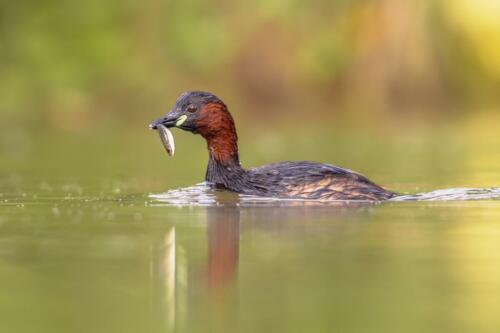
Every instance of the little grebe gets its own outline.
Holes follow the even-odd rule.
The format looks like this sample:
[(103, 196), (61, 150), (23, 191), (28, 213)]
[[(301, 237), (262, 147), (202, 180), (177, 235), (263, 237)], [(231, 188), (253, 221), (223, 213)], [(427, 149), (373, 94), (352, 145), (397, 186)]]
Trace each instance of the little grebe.
[(238, 154), (237, 137), (234, 121), (225, 104), (217, 97), (211, 93), (195, 91), (182, 94), (177, 100), (172, 110), (164, 117), (155, 121), (150, 125), (151, 129), (160, 130), (166, 128), (176, 127), (203, 136), (207, 142), (209, 153), (208, 167), (206, 173), (206, 181), (209, 186), (244, 194), (278, 198), (332, 200), (365, 200), (378, 201), (393, 198), (396, 194), (377, 185), (365, 177), (355, 172), (328, 164), (324, 164), (304, 161), (275, 163), (247, 170), (241, 167)]

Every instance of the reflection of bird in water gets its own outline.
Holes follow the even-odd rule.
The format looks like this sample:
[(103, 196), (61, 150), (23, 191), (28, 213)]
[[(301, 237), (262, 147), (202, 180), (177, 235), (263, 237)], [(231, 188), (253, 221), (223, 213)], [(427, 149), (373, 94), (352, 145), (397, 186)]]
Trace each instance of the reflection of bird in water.
[(200, 287), (208, 289), (209, 300), (215, 301), (210, 317), (222, 316), (218, 321), (225, 322), (237, 315), (237, 293), (232, 292), (238, 273), (240, 257), (240, 234), (245, 233), (261, 232), (276, 239), (277, 246), (281, 247), (280, 238), (290, 238), (290, 234), (301, 237), (327, 233), (336, 233), (345, 228), (352, 228), (358, 217), (369, 213), (373, 204), (369, 202), (331, 202), (327, 203), (291, 201), (271, 206), (259, 205), (242, 207), (239, 196), (226, 192), (216, 192), (214, 206), (206, 207), (207, 239), (208, 250), (206, 262), (192, 271), (188, 254), (182, 244), (177, 244), (178, 240), (177, 234), (182, 232), (183, 228), (171, 227), (152, 250), (152, 259), (151, 274), (155, 288), (152, 293), (152, 302), (153, 316), (160, 326), (164, 327), (169, 331), (187, 324), (185, 308), (190, 290), (195, 290)]
[(209, 161), (206, 176), (206, 180), (209, 185), (238, 193), (268, 197), (306, 199), (331, 200), (362, 200), (377, 201), (384, 200), (394, 197), (395, 193), (384, 189), (358, 173), (331, 165), (311, 162), (282, 162), (246, 170), (241, 167), (238, 154), (237, 137), (234, 121), (225, 104), (213, 94), (205, 92), (189, 92), (181, 95), (170, 113), (151, 124), (150, 128), (160, 130), (164, 127), (177, 127), (193, 133), (202, 135), (207, 141), (209, 153)]
[(239, 239), (240, 213), (238, 207), (207, 207), (208, 239), (208, 254), (207, 281), (210, 287), (215, 287), (220, 286), (232, 281), (237, 271), (239, 256)]
[[(340, 228), (347, 222), (360, 215), (366, 213), (372, 205), (366, 202), (352, 203), (339, 202), (333, 205), (325, 205), (319, 206), (309, 202), (302, 202), (302, 206), (292, 202), (288, 205), (268, 207), (257, 206), (253, 207), (240, 207), (236, 205), (235, 198), (221, 195), (216, 197), (220, 206), (207, 207), (208, 262), (205, 270), (205, 277), (209, 287), (221, 287), (229, 284), (234, 280), (238, 269), (241, 225), (242, 216), (246, 222), (246, 227), (254, 227), (268, 231), (273, 230), (277, 231), (283, 228), (288, 231), (293, 230), (303, 232), (309, 225), (309, 220), (315, 220), (328, 219), (328, 230)], [(323, 232), (323, 228), (315, 224), (316, 231)]]

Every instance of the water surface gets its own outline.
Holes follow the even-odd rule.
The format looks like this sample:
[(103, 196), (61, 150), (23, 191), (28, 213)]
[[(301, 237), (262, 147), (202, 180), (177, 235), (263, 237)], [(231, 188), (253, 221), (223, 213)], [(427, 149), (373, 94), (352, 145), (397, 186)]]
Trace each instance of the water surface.
[[(192, 137), (179, 138), (177, 158), (167, 160), (163, 153), (156, 155), (143, 148), (149, 141), (106, 138), (103, 142), (89, 138), (47, 138), (34, 143), (32, 153), (3, 160), (0, 170), (0, 331), (5, 332), (415, 332), (498, 332), (500, 301), (500, 200), (494, 183), (496, 166), (489, 158), (480, 163), (484, 152), (495, 152), (478, 145), (478, 150), (468, 152), (478, 163), (472, 168), (460, 159), (464, 152), (440, 151), (441, 143), (422, 148), (421, 153), (384, 144), (379, 146), (366, 139), (360, 156), (333, 144), (313, 157), (306, 149), (288, 150), (308, 159), (334, 162), (362, 172), (391, 189), (410, 194), (405, 200), (379, 203), (282, 201), (246, 197), (224, 192), (209, 192), (202, 185), (169, 192), (165, 190), (198, 182), (204, 171), (206, 157), (202, 141), (189, 152), (183, 144)], [(424, 198), (411, 194), (436, 189), (463, 187), (467, 189), (429, 194)], [(436, 164), (435, 158), (425, 159), (424, 154), (438, 151), (450, 163)], [(245, 163), (257, 166), (263, 157), (249, 155)], [(150, 144), (162, 152), (157, 137), (152, 136)], [(392, 160), (378, 159), (377, 155), (391, 156)]]

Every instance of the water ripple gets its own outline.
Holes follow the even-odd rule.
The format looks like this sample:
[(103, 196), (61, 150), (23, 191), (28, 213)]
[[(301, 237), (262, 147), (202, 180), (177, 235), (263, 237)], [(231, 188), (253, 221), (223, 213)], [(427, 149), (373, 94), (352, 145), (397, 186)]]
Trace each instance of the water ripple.
[[(274, 198), (244, 195), (221, 190), (215, 190), (209, 187), (203, 182), (190, 187), (175, 189), (170, 190), (164, 193), (148, 195), (154, 200), (154, 204), (181, 206), (217, 206), (230, 204), (240, 206), (284, 206), (339, 205), (353, 205), (363, 203), (367, 203), (362, 201), (330, 201)], [(398, 196), (389, 201), (460, 201), (483, 200), (500, 200), (500, 188), (452, 188), (450, 189), (442, 189), (424, 193), (411, 194)]]
[(222, 190), (215, 190), (209, 187), (203, 182), (190, 187), (175, 189), (170, 190), (164, 193), (156, 194), (150, 194), (149, 197), (154, 200), (157, 204), (179, 206), (218, 206), (225, 205), (248, 206), (312, 206), (316, 205), (343, 206), (356, 206), (370, 204), (374, 202), (364, 201), (335, 201), (315, 200), (293, 199), (288, 199), (256, 196), (239, 194)]
[(442, 189), (429, 192), (398, 196), (390, 200), (392, 201), (461, 201), (484, 200), (500, 200), (500, 188), (495, 188), (458, 188)]

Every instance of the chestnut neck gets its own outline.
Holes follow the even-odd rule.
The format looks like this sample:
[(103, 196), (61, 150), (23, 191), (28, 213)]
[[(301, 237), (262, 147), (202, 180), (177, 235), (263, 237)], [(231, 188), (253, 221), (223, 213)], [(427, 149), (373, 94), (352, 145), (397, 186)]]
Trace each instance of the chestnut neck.
[(226, 132), (224, 135), (211, 137), (206, 138), (209, 152), (209, 158), (206, 176), (206, 181), (216, 185), (231, 189), (235, 183), (245, 172), (241, 166), (239, 159), (236, 135), (229, 135)]
[(222, 165), (232, 165), (236, 164), (239, 165), (239, 156), (238, 152), (237, 139), (235, 135), (224, 134), (223, 136), (217, 136), (206, 138), (208, 151), (209, 151), (210, 159)]
[(241, 167), (239, 159), (236, 128), (232, 117), (223, 104), (212, 104), (205, 107), (205, 112), (198, 121), (198, 133), (204, 137), (207, 142), (207, 146), (209, 153), (209, 158), (206, 176), (206, 181), (216, 185), (216, 186), (231, 189), (243, 179), (245, 175), (245, 170)]
[(235, 126), (234, 121), (226, 106), (220, 101), (208, 103), (205, 105), (196, 121), (196, 132), (202, 136), (207, 142), (209, 153), (212, 159), (222, 165), (235, 164), (239, 164), (238, 149), (237, 141), (238, 139)]

